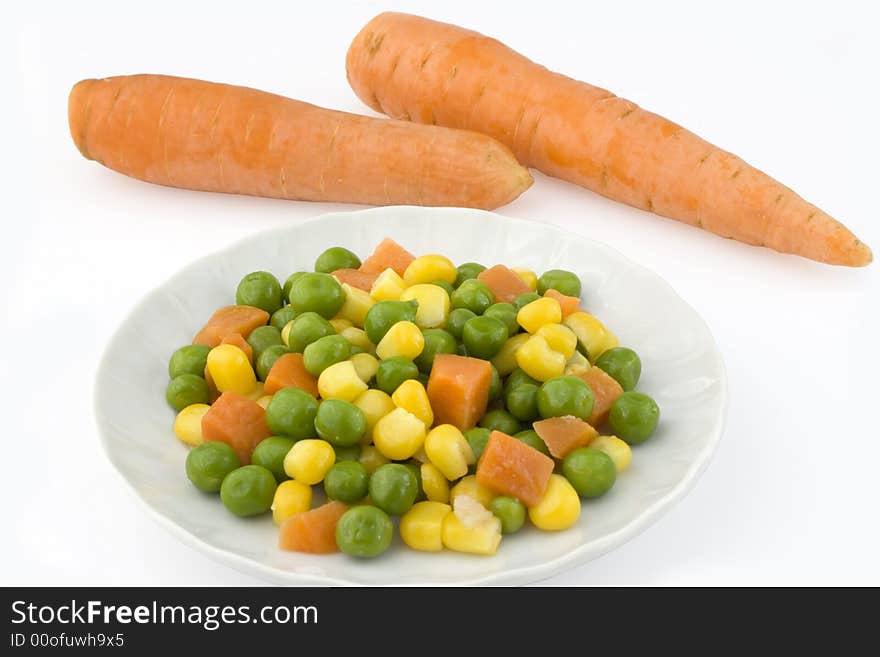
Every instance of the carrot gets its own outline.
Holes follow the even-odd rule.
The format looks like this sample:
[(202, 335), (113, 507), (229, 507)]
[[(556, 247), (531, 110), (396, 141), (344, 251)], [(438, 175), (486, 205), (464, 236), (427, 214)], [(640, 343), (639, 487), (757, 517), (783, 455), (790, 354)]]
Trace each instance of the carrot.
[(496, 430), (492, 432), (477, 465), (476, 476), (477, 482), (501, 494), (516, 497), (528, 506), (533, 506), (541, 500), (547, 488), (554, 466), (554, 460), (524, 442)]
[(415, 258), (415, 256), (389, 237), (385, 237), (377, 246), (372, 254), (364, 260), (360, 268), (361, 271), (378, 275), (389, 268), (395, 271), (398, 275), (403, 276), (406, 269)]
[(265, 410), (253, 400), (233, 391), (226, 391), (216, 400), (202, 418), (201, 424), (204, 440), (225, 442), (234, 449), (243, 465), (250, 464), (251, 454), (258, 443), (271, 435), (265, 417)]
[(740, 241), (833, 264), (863, 266), (872, 261), (871, 250), (840, 223), (764, 173), (670, 121), (605, 90), (550, 71), (495, 40), (466, 29), (400, 13), (383, 13), (371, 20), (352, 41), (346, 60), (348, 80), (359, 97), (369, 106), (392, 117), (479, 131), (508, 145), (520, 161), (547, 174), (567, 180), (608, 197)]
[(451, 424), (462, 430), (471, 429), (485, 413), (487, 407), (492, 375), (491, 365), (485, 360), (451, 354), (437, 354), (434, 359), (427, 386), (427, 393), (436, 424)]
[(340, 501), (331, 501), (319, 507), (303, 512), (293, 514), (281, 524), (279, 536), (279, 545), (280, 549), (317, 554), (325, 554), (338, 551), (335, 535), (337, 525), (339, 520), (349, 507)]
[(359, 269), (340, 269), (332, 272), (332, 275), (340, 284), (345, 283), (353, 287), (369, 292), (379, 274), (366, 272)]
[(611, 407), (618, 397), (622, 395), (624, 391), (620, 383), (596, 365), (580, 376), (589, 386), (594, 394), (594, 406), (588, 421), (592, 426), (601, 426), (608, 418)]
[(580, 304), (580, 299), (576, 297), (565, 295), (552, 288), (550, 288), (545, 291), (544, 296), (556, 299), (560, 305), (563, 319), (572, 313), (578, 311)]
[(317, 398), (319, 393), (317, 385), (317, 379), (305, 369), (303, 354), (299, 353), (282, 354), (275, 362), (268, 373), (263, 388), (265, 394), (272, 394), (285, 387), (295, 387), (305, 391)]
[(553, 457), (561, 459), (574, 449), (585, 446), (598, 436), (598, 432), (588, 423), (574, 416), (563, 416), (550, 418), (534, 422), (533, 428), (544, 442)]
[(510, 269), (500, 264), (484, 270), (477, 275), (477, 279), (486, 284), (492, 291), (495, 297), (495, 302), (506, 302), (511, 303), (520, 295), (529, 292), (530, 289), (520, 276)]
[(237, 334), (246, 339), (254, 329), (267, 323), (270, 316), (266, 311), (252, 306), (237, 305), (222, 307), (215, 312), (206, 324), (196, 335), (193, 340), (193, 344), (201, 344), (213, 347), (219, 345), (228, 335)]
[(70, 91), (68, 112), (71, 135), (81, 154), (121, 173), (149, 182), (182, 188), (300, 200), (350, 202), (372, 204), (452, 205), (491, 209), (510, 202), (531, 185), (531, 177), (507, 148), (485, 135), (434, 126), (426, 127), (340, 112), (248, 88), (160, 75), (135, 75), (80, 81)]

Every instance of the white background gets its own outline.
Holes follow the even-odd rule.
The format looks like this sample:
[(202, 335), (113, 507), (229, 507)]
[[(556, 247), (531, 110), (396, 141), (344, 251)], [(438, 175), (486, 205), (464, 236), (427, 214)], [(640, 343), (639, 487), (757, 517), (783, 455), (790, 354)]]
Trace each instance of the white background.
[[(344, 58), (349, 41), (369, 18), (384, 9), (401, 9), (479, 29), (554, 69), (610, 89), (670, 118), (767, 171), (846, 223), (867, 243), (880, 250), (878, 140), (877, 21), (866, 3), (703, 2), (338, 2), (300, 3), (289, 0), (280, 4), (149, 2), (135, 15), (120, 14), (119, 3), (66, 3), (0, 19), (0, 73), (3, 81), (2, 220), (0, 356), (3, 538), (0, 542), (0, 585), (195, 585), (260, 583), (184, 547), (147, 517), (101, 452), (91, 409), (95, 366), (110, 335), (138, 298), (191, 260), (259, 230), (344, 207), (215, 195), (162, 188), (131, 180), (82, 159), (69, 138), (66, 117), (67, 92), (80, 79), (150, 71), (249, 85), (335, 108), (369, 114), (345, 83)], [(550, 584), (880, 584), (880, 494), (880, 399), (876, 371), (880, 363), (880, 263), (862, 270), (835, 268), (734, 243), (615, 203), (537, 173), (534, 187), (500, 213), (555, 224), (609, 244), (664, 276), (705, 318), (719, 341), (729, 372), (730, 404), (727, 428), (715, 459), (690, 495), (647, 532), (609, 555), (546, 581)]]

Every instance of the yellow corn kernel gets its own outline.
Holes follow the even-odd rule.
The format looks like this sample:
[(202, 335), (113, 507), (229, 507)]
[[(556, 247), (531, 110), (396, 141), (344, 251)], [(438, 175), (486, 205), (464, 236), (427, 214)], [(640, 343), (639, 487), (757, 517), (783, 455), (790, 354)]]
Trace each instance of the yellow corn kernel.
[(403, 279), (408, 286), (425, 283), (429, 283), (440, 280), (453, 284), (457, 277), (457, 271), (455, 266), (447, 257), (440, 255), (432, 254), (418, 257), (412, 261), (404, 272)]
[(377, 422), (383, 417), (394, 410), (395, 406), (390, 396), (383, 391), (376, 389), (368, 389), (361, 393), (352, 403), (364, 413), (366, 420), (366, 432), (361, 444), (368, 444), (372, 442), (373, 438), (373, 430)]
[(289, 346), (289, 336), (294, 320), (291, 320), (284, 326), (281, 332), (281, 337), (284, 344), (285, 345)]
[(272, 399), (273, 395), (264, 395), (256, 400), (258, 405), (265, 409), (267, 408)]
[(529, 518), (537, 528), (547, 531), (555, 531), (570, 528), (578, 519), (581, 508), (580, 499), (576, 491), (564, 476), (557, 474), (552, 474), (543, 498), (536, 505), (528, 508)]
[(518, 350), (530, 337), (528, 333), (521, 333), (509, 338), (502, 346), (498, 353), (490, 360), (498, 372), (500, 376), (506, 376), (518, 367), (516, 359), (516, 354)]
[(424, 347), (424, 337), (421, 331), (414, 323), (407, 321), (400, 321), (391, 326), (391, 327), (376, 347), (376, 354), (382, 360), (398, 356), (402, 356), (412, 361), (420, 355)]
[(430, 283), (424, 283), (410, 286), (400, 295), (400, 300), (405, 301), (415, 299), (418, 303), (415, 323), (422, 328), (435, 328), (445, 325), (450, 309), (450, 297), (444, 288)]
[(586, 349), (587, 355), (592, 364), (604, 351), (618, 345), (617, 338), (595, 317), (584, 311), (577, 311), (567, 316), (563, 322), (567, 326), (572, 329), (581, 345)]
[(325, 369), (319, 376), (317, 385), (321, 399), (341, 399), (351, 402), (367, 389), (367, 385), (358, 374), (351, 360), (336, 363)]
[(283, 465), (285, 473), (290, 477), (306, 485), (312, 485), (321, 482), (326, 474), (335, 462), (335, 452), (330, 443), (319, 439), (304, 439), (296, 442), (284, 458)]
[(255, 373), (245, 353), (239, 348), (230, 344), (221, 344), (210, 350), (207, 359), (207, 368), (219, 392), (233, 391), (246, 396), (253, 391), (257, 382)]
[(340, 333), (351, 345), (360, 347), (364, 352), (372, 354), (375, 350), (375, 347), (368, 337), (365, 331), (360, 328), (351, 326), (343, 329)]
[(375, 301), (392, 300), (398, 300), (407, 286), (403, 279), (394, 270), (389, 268), (380, 273), (374, 282), (370, 291), (370, 295)]
[(288, 518), (294, 514), (307, 511), (311, 508), (312, 494), (312, 487), (297, 480), (289, 480), (281, 483), (276, 489), (271, 508), (274, 523), (279, 526)]
[(352, 323), (356, 327), (363, 328), (366, 315), (370, 308), (375, 304), (375, 300), (365, 291), (344, 283), (341, 286), (345, 294), (345, 301), (336, 316), (346, 319)]
[(525, 283), (531, 291), (536, 291), (537, 288), (538, 278), (537, 274), (533, 271), (525, 268), (513, 267), (510, 269), (517, 274)]
[(562, 321), (562, 314), (561, 307), (558, 301), (551, 297), (542, 297), (523, 306), (517, 314), (517, 322), (529, 333), (535, 334), (539, 328), (546, 324), (559, 323)]
[(373, 430), (373, 440), (375, 445), (384, 456), (392, 460), (402, 460), (410, 458), (425, 442), (425, 426), (422, 420), (405, 409), (398, 407), (378, 420)]
[(353, 326), (352, 322), (342, 317), (337, 316), (328, 321), (333, 327), (336, 332), (341, 334), (344, 329), (348, 328)]
[(406, 545), (415, 550), (434, 552), (443, 550), (442, 533), (442, 526), (444, 518), (453, 510), (448, 504), (432, 501), (425, 501), (414, 504), (401, 518), (399, 527), (401, 538)]
[(464, 477), (457, 483), (452, 488), (450, 492), (450, 503), (454, 504), (456, 498), (463, 495), (476, 500), (486, 508), (496, 496), (492, 490), (478, 482), (475, 475), (469, 475)]
[(354, 366), (356, 372), (361, 380), (365, 383), (369, 383), (376, 374), (379, 364), (378, 360), (369, 353), (363, 352), (353, 355), (350, 359)]
[(624, 441), (615, 436), (607, 436), (603, 435), (596, 438), (590, 442), (589, 447), (603, 452), (611, 458), (615, 465), (617, 473), (622, 472), (628, 468), (631, 462), (632, 454), (630, 446)]
[(429, 462), (423, 462), (420, 467), (423, 491), (429, 501), (445, 503), (449, 502), (450, 494), (450, 489), (448, 481), (442, 473), (436, 466)]
[(383, 455), (381, 453), (374, 445), (367, 445), (362, 447), (359, 461), (364, 467), (368, 474), (371, 474), (377, 469), (383, 465), (387, 464), (391, 461)]
[(460, 507), (463, 500), (467, 500), (471, 498), (463, 497), (458, 500), (454, 507), (454, 511), (445, 515), (442, 522), (441, 535), (443, 545), (451, 550), (468, 553), (486, 555), (491, 555), (495, 553), (501, 541), (500, 521), (487, 511), (490, 517), (484, 520), (467, 524)]
[(585, 356), (576, 350), (568, 360), (565, 365), (564, 371), (564, 375), (582, 376), (587, 373), (591, 366), (589, 362)]
[(431, 463), (436, 466), (449, 481), (455, 480), (467, 474), (469, 464), (474, 463), (476, 459), (472, 449), (460, 430), (452, 424), (443, 424), (436, 427), (429, 432), (424, 443), (426, 453)]
[(557, 352), (562, 353), (566, 360), (570, 359), (576, 351), (577, 342), (577, 338), (570, 328), (562, 324), (545, 324), (534, 334), (544, 337), (550, 348)]
[(409, 379), (400, 384), (391, 397), (397, 407), (403, 408), (422, 420), (425, 425), (426, 430), (432, 426), (434, 418), (433, 413), (427, 393), (423, 384), (416, 379)]
[(516, 359), (518, 366), (533, 378), (539, 381), (546, 381), (553, 377), (563, 375), (566, 361), (565, 355), (552, 350), (544, 337), (537, 335), (533, 335), (528, 338), (516, 352)]
[(203, 438), (201, 426), (201, 420), (210, 408), (209, 404), (196, 403), (183, 408), (178, 414), (174, 423), (174, 433), (184, 443), (191, 446), (197, 446), (203, 442)]
[(246, 395), (250, 400), (257, 401), (264, 396), (264, 383), (260, 381), (257, 381), (252, 391)]

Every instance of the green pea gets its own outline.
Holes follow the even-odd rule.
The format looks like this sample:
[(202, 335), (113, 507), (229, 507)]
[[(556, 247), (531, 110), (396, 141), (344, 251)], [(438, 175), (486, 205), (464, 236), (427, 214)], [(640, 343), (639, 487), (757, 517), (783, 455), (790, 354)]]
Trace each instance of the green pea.
[(531, 377), (523, 370), (519, 368), (516, 368), (509, 374), (505, 383), (504, 390), (505, 395), (509, 393), (512, 389), (524, 384), (531, 384), (540, 387), (541, 382)]
[(291, 321), (297, 316), (297, 312), (293, 307), (288, 305), (283, 307), (274, 313), (272, 315), (270, 319), (270, 325), (276, 328), (280, 331)]
[(644, 393), (629, 391), (622, 394), (612, 405), (610, 412), (610, 422), (615, 434), (623, 440), (630, 444), (640, 444), (646, 440), (652, 435), (658, 424), (660, 412), (659, 407), (653, 399)]
[(636, 352), (626, 347), (615, 347), (602, 353), (594, 364), (604, 371), (617, 381), (625, 391), (633, 390), (639, 381), (641, 372), (641, 361)]
[(297, 440), (316, 437), (315, 422), (318, 411), (318, 401), (308, 393), (298, 388), (292, 387), (287, 387), (275, 392), (265, 412), (266, 421), (270, 430), (274, 434), (282, 435)]
[(492, 317), (482, 316), (469, 319), (464, 326), (462, 338), (469, 355), (488, 360), (495, 356), (504, 344), (508, 337), (507, 329), (501, 321)]
[(513, 434), (513, 437), (546, 455), (550, 456), (549, 450), (546, 444), (533, 429), (527, 429)]
[(251, 456), (251, 463), (255, 465), (260, 465), (268, 469), (273, 475), (278, 483), (280, 483), (290, 478), (285, 472), (283, 465), (284, 458), (293, 446), (296, 441), (290, 438), (283, 436), (271, 436), (259, 442), (255, 448)]
[(497, 496), (489, 503), (489, 509), (501, 522), (502, 533), (505, 534), (515, 533), (521, 529), (525, 520), (526, 510), (524, 504), (516, 498), (505, 496)]
[(563, 460), (561, 472), (582, 498), (596, 498), (607, 492), (614, 484), (616, 477), (616, 468), (612, 459), (602, 451), (585, 447), (576, 449), (568, 453)]
[(512, 435), (521, 430), (520, 422), (512, 415), (507, 411), (503, 409), (495, 409), (486, 413), (480, 421), (479, 426), (487, 429), (500, 431), (509, 435)]
[(342, 247), (337, 246), (328, 248), (317, 257), (314, 267), (316, 272), (327, 273), (331, 273), (340, 269), (358, 269), (361, 265), (361, 261), (358, 256), (351, 251)]
[(455, 289), (451, 284), (446, 281), (442, 280), (438, 280), (433, 282), (430, 284), (436, 285), (444, 289), (450, 297), (451, 297), (455, 290)]
[(494, 303), (494, 294), (490, 288), (484, 283), (476, 279), (468, 279), (463, 282), (455, 291), (451, 297), (451, 307), (454, 309), (461, 308), (465, 308), (479, 315), (483, 313), (488, 307)]
[(265, 381), (269, 372), (277, 359), (286, 354), (292, 352), (285, 345), (273, 345), (264, 349), (256, 359), (256, 370), (257, 376), (261, 381)]
[(207, 441), (195, 447), (188, 453), (185, 466), (187, 477), (197, 489), (207, 493), (215, 493), (220, 491), (222, 482), (229, 473), (241, 466), (240, 461), (234, 449), (226, 443), (217, 441)]
[(491, 373), (491, 377), (488, 400), (491, 402), (495, 400), (500, 396), (502, 389), (502, 385), (500, 376), (494, 365), (490, 363)]
[(523, 307), (536, 300), (541, 298), (541, 295), (534, 292), (529, 292), (518, 295), (514, 301), (514, 307), (517, 312)]
[(203, 345), (187, 345), (175, 351), (171, 357), (169, 362), (168, 369), (169, 377), (173, 379), (178, 376), (184, 374), (190, 374), (203, 377), (207, 363), (207, 356), (210, 351), (210, 347)]
[(392, 463), (383, 465), (376, 469), (370, 478), (369, 487), (370, 498), (375, 505), (390, 515), (402, 515), (411, 508), (418, 494), (418, 483), (415, 476), (404, 464)]
[(575, 297), (579, 297), (581, 293), (581, 281), (574, 273), (564, 270), (555, 269), (546, 271), (538, 280), (537, 292), (542, 295), (549, 289), (555, 289), (561, 294)]
[(388, 359), (382, 360), (379, 364), (376, 375), (376, 384), (379, 389), (390, 395), (395, 391), (400, 384), (409, 379), (416, 379), (420, 373), (414, 362), (402, 356), (396, 356)]
[(247, 305), (259, 308), (271, 314), (282, 307), (282, 288), (275, 276), (268, 272), (262, 271), (257, 271), (248, 274), (242, 278), (238, 285), (236, 293), (236, 304), (241, 305)]
[(507, 329), (508, 333), (508, 337), (516, 334), (520, 329), (519, 325), (516, 318), (517, 311), (513, 304), (504, 302), (493, 304), (486, 309), (483, 314), (486, 317), (493, 317), (501, 321)]
[(166, 388), (166, 400), (175, 410), (180, 411), (190, 405), (198, 403), (208, 403), (209, 399), (209, 390), (205, 379), (199, 376), (192, 374), (181, 374), (172, 379), (168, 384)]
[(368, 337), (373, 344), (378, 344), (390, 328), (399, 321), (406, 321), (415, 322), (418, 303), (415, 299), (407, 301), (401, 301), (387, 300), (378, 302), (371, 307), (365, 316), (364, 329)]
[(336, 539), (337, 545), (342, 552), (352, 557), (371, 558), (377, 556), (386, 550), (391, 544), (394, 529), (390, 519), (384, 511), (374, 506), (360, 505), (350, 509), (343, 514), (336, 526)]
[(458, 308), (451, 311), (447, 319), (446, 330), (454, 336), (457, 340), (461, 340), (464, 326), (467, 321), (477, 316), (474, 312), (465, 308)]
[(259, 465), (246, 465), (235, 470), (228, 474), (223, 480), (220, 491), (221, 500), (226, 508), (235, 515), (242, 517), (258, 515), (267, 512), (271, 506), (277, 485), (274, 475), (266, 468)]
[(464, 436), (478, 461), (483, 452), (491, 434), (491, 430), (483, 427), (474, 427), (464, 432)]
[(485, 266), (475, 262), (470, 262), (459, 265), (457, 268), (457, 275), (455, 283), (455, 287), (459, 287), (466, 280), (476, 279), (478, 275), (486, 269)]
[(281, 335), (280, 329), (270, 325), (265, 326), (261, 326), (253, 330), (246, 340), (253, 350), (253, 356), (256, 361), (266, 348), (278, 345), (284, 345)]
[(414, 460), (410, 460), (402, 464), (407, 467), (416, 479), (417, 485), (417, 491), (416, 501), (420, 501), (426, 499), (426, 496), (424, 492), (421, 473), (421, 463)]
[(467, 357), (469, 354), (466, 346), (463, 342), (459, 342), (456, 353), (458, 355)]
[(289, 303), (290, 299), (290, 292), (293, 285), (299, 278), (309, 272), (300, 271), (292, 274), (287, 278), (282, 288), (282, 297), (284, 301)]
[(349, 504), (353, 504), (363, 499), (367, 495), (368, 489), (369, 476), (363, 465), (356, 461), (349, 460), (338, 462), (333, 465), (326, 475), (324, 481), (324, 488), (328, 499), (337, 500)]
[(291, 351), (301, 354), (309, 344), (325, 336), (335, 335), (336, 331), (327, 319), (315, 312), (308, 311), (299, 315), (294, 319), (288, 334), (288, 345)]
[(575, 376), (559, 376), (548, 380), (540, 387), (537, 398), (538, 410), (542, 418), (547, 418), (565, 416), (574, 416), (583, 420), (587, 419), (592, 412), (595, 400), (594, 394), (585, 381)]
[(538, 405), (538, 399), (539, 387), (533, 384), (525, 383), (508, 391), (505, 397), (505, 406), (512, 415), (519, 420), (524, 421), (531, 421), (537, 418), (539, 414)]
[(327, 319), (334, 317), (345, 301), (345, 294), (337, 280), (328, 274), (322, 273), (305, 273), (294, 281), (290, 291), (290, 305), (299, 313), (314, 312)]
[(334, 446), (334, 450), (336, 457), (336, 462), (351, 461), (359, 461), (362, 451), (362, 447), (359, 445), (343, 446)]
[(442, 329), (435, 328), (431, 329), (425, 329), (422, 331), (424, 338), (424, 346), (422, 351), (418, 357), (414, 361), (419, 370), (423, 372), (430, 372), (435, 356), (440, 353), (447, 354), (452, 354), (456, 353), (457, 345), (456, 339), (449, 333)]
[(314, 376), (318, 376), (328, 367), (336, 363), (349, 359), (351, 354), (351, 346), (347, 339), (340, 335), (329, 335), (318, 339), (304, 348), (303, 355), (303, 361), (305, 369)]
[(357, 445), (364, 435), (366, 430), (366, 419), (362, 410), (350, 402), (340, 399), (326, 399), (320, 403), (314, 423), (318, 436), (333, 445), (346, 446)]

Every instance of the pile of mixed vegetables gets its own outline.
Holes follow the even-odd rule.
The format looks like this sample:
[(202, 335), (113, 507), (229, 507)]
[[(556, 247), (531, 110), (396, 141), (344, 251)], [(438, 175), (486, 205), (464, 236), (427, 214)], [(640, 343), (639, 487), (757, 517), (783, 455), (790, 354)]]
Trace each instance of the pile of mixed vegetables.
[(494, 555), (504, 535), (519, 531), (528, 520), (540, 530), (564, 530), (578, 521), (582, 501), (606, 494), (631, 461), (631, 446), (647, 440), (658, 426), (659, 408), (652, 398), (634, 389), (641, 375), (641, 359), (580, 305), (581, 281), (571, 272), (551, 269), (540, 276), (526, 269), (465, 263), (457, 267), (443, 255), (414, 256), (387, 237), (364, 262), (349, 250), (333, 246), (318, 256), (313, 272), (295, 272), (282, 284), (270, 272), (247, 273), (237, 287), (236, 304), (218, 309), (189, 345), (171, 355), (166, 401), (178, 411), (173, 430), (191, 449), (186, 459), (186, 475), (198, 490), (219, 495), (226, 508), (239, 517), (270, 513), (280, 529), (280, 548), (311, 553), (343, 552), (356, 557), (376, 557), (390, 546), (396, 528), (390, 517), (399, 516), (399, 536), (408, 547), (424, 551), (450, 550)]

